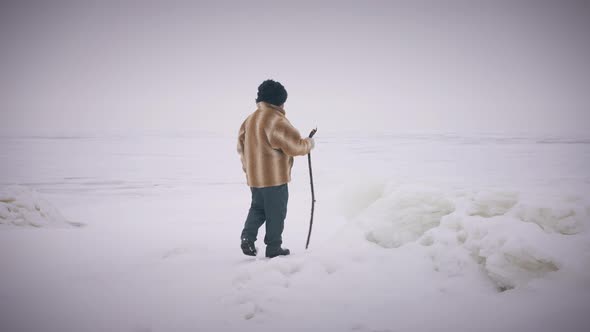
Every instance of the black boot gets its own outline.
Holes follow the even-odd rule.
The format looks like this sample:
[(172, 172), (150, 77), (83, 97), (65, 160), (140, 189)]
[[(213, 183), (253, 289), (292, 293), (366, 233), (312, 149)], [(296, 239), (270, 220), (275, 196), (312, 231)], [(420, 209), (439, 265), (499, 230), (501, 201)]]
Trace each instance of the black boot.
[(267, 245), (266, 252), (266, 257), (271, 258), (278, 256), (285, 256), (290, 254), (290, 250), (285, 248), (277, 247), (268, 247)]
[(256, 256), (257, 254), (257, 249), (254, 245), (254, 242), (244, 238), (241, 242), (241, 248), (244, 254), (250, 256)]

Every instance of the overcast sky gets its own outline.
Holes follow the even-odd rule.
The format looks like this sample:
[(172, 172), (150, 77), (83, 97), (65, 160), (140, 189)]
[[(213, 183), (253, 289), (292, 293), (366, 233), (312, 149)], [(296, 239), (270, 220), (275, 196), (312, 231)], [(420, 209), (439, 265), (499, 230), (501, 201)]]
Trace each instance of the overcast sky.
[(530, 131), (577, 132), (590, 130), (590, 8), (587, 1), (407, 1), (361, 1), (313, 2), (291, 1), (180, 2), (112, 1), (0, 1), (0, 129), (205, 129), (232, 133), (255, 107), (256, 87), (267, 77), (283, 82), (290, 95), (286, 105), (288, 118), (304, 133), (316, 125), (327, 131), (360, 129), (371, 131)]

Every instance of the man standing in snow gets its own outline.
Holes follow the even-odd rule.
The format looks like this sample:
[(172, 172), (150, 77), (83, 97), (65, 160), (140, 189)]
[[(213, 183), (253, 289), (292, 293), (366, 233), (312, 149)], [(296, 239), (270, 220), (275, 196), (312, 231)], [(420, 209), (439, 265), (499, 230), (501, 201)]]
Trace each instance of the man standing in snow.
[(266, 222), (266, 234), (264, 240), (266, 247), (266, 257), (272, 258), (281, 255), (289, 255), (290, 251), (281, 247), (288, 200), (288, 184), (291, 178), (291, 171), (294, 156), (307, 155), (315, 145), (313, 138), (302, 138), (298, 130), (294, 128), (286, 118), (284, 104), (287, 98), (287, 92), (281, 83), (271, 80), (266, 80), (258, 87), (257, 104), (257, 110), (245, 119), (240, 128), (237, 148), (252, 196), (251, 206), (241, 236), (241, 248), (245, 255), (256, 256), (257, 252), (254, 243), (257, 237), (258, 229)]

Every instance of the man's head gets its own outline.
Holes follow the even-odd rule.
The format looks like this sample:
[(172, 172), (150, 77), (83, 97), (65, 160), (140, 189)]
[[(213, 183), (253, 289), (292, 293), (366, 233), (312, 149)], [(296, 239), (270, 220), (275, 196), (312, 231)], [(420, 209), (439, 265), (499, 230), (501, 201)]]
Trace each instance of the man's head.
[(263, 81), (258, 88), (258, 93), (257, 97), (256, 102), (266, 102), (274, 105), (279, 106), (283, 105), (287, 99), (287, 92), (282, 84), (271, 79)]

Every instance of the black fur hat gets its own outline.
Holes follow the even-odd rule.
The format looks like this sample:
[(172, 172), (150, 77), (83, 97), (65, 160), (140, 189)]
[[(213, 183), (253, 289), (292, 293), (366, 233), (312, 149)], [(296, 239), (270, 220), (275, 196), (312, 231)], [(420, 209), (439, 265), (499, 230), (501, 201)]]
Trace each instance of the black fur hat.
[(278, 106), (283, 105), (287, 99), (288, 94), (286, 90), (282, 84), (271, 79), (263, 81), (258, 88), (258, 93), (257, 97), (256, 102), (266, 102)]

